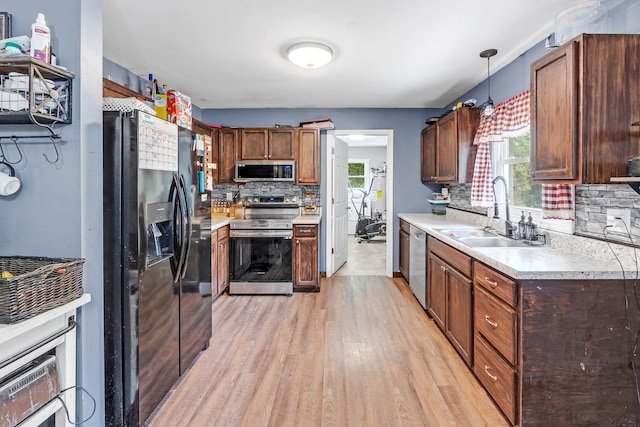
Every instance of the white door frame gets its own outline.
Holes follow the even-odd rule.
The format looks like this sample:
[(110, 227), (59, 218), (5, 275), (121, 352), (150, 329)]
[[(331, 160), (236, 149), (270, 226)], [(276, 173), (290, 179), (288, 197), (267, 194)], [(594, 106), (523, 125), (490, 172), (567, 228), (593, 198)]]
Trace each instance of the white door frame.
[(387, 150), (386, 163), (387, 167), (385, 195), (386, 201), (386, 264), (385, 271), (387, 277), (393, 277), (393, 249), (395, 233), (393, 227), (393, 175), (393, 129), (380, 129), (372, 130), (327, 130), (327, 159), (326, 180), (327, 184), (326, 211), (327, 218), (325, 235), (326, 249), (325, 259), (327, 277), (331, 277), (334, 272), (333, 259), (331, 251), (333, 246), (333, 234), (335, 215), (333, 201), (334, 152), (335, 146), (335, 136), (355, 134), (374, 135), (378, 135), (387, 136)]

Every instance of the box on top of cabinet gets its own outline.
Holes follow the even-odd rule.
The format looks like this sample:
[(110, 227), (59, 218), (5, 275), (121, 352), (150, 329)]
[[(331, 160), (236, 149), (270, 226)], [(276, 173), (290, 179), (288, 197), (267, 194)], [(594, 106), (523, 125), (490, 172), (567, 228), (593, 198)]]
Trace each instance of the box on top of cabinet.
[(169, 90), (167, 93), (167, 105), (168, 121), (177, 124), (177, 125), (192, 130), (192, 105), (191, 98), (175, 90)]

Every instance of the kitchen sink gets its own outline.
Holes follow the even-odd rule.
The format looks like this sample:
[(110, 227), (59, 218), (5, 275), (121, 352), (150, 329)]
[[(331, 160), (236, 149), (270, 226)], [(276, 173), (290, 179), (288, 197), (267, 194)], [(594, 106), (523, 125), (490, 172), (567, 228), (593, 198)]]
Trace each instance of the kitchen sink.
[(463, 238), (471, 238), (469, 237), (478, 238), (485, 238), (498, 237), (496, 233), (489, 232), (482, 229), (475, 229), (472, 228), (468, 229), (441, 229), (437, 231), (443, 233), (452, 238), (457, 240)]
[(467, 245), (471, 247), (534, 247), (529, 244), (522, 241), (510, 239), (505, 237), (499, 236), (494, 236), (492, 237), (466, 237), (455, 239), (458, 241)]
[(532, 245), (522, 241), (510, 239), (499, 235), (494, 232), (487, 231), (483, 229), (467, 228), (462, 228), (460, 229), (438, 229), (438, 231), (459, 242), (471, 247), (535, 247), (539, 245)]

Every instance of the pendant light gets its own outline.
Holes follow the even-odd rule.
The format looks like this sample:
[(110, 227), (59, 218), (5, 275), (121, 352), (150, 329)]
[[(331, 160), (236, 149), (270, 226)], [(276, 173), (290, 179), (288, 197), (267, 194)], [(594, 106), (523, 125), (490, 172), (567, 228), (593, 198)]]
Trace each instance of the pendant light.
[(484, 113), (486, 116), (490, 116), (493, 114), (494, 108), (493, 100), (491, 99), (490, 90), (490, 68), (489, 66), (490, 62), (490, 58), (497, 54), (497, 49), (488, 49), (480, 52), (480, 58), (487, 58), (487, 76), (488, 96), (487, 100), (484, 105)]

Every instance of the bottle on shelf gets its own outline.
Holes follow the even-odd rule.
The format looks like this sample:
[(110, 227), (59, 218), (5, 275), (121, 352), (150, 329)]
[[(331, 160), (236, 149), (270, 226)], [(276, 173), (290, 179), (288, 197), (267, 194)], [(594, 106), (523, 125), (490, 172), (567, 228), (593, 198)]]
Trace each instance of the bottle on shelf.
[(30, 56), (50, 64), (50, 44), (51, 38), (50, 29), (47, 27), (45, 17), (43, 13), (38, 13), (36, 22), (31, 25), (30, 54)]
[(146, 83), (145, 89), (145, 93), (146, 97), (152, 100), (155, 98), (155, 90), (154, 79), (153, 74), (149, 73), (148, 75), (148, 79)]

